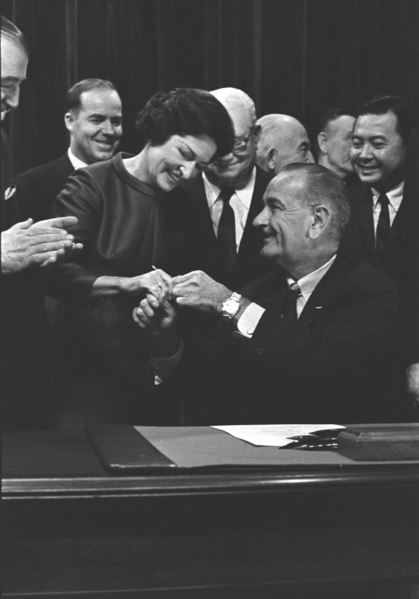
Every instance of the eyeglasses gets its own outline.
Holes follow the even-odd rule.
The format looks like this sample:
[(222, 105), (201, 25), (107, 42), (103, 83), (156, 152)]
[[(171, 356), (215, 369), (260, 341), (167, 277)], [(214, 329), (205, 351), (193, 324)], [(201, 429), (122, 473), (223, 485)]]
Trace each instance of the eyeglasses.
[(236, 137), (235, 136), (233, 145), (232, 152), (241, 152), (245, 151), (247, 147), (254, 130), (254, 127), (251, 127), (248, 136), (242, 136)]

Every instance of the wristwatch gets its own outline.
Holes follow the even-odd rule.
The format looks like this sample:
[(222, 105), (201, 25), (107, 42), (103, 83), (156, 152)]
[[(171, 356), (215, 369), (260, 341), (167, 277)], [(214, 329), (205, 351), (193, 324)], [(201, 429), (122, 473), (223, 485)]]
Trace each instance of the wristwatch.
[(229, 322), (235, 317), (238, 312), (240, 308), (240, 304), (242, 297), (239, 293), (233, 292), (232, 295), (227, 298), (222, 304), (219, 311), (221, 316), (225, 321)]

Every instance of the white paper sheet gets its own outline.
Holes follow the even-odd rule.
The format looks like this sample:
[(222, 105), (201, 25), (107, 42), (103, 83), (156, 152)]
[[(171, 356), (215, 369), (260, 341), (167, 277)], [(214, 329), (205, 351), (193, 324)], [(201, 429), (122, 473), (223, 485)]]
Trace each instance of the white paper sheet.
[(290, 424), (288, 425), (229, 425), (213, 426), (213, 428), (223, 431), (235, 437), (257, 446), (266, 446), (283, 447), (289, 444), (293, 440), (289, 437), (304, 435), (322, 430), (336, 429), (336, 430), (345, 428), (344, 426), (333, 424), (314, 424), (312, 425)]

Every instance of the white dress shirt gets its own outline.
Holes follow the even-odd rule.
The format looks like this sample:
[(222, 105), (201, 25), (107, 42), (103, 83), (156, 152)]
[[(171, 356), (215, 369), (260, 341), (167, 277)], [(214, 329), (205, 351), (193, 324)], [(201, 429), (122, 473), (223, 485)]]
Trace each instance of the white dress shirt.
[[(390, 226), (392, 225), (395, 218), (400, 207), (401, 203), (403, 199), (404, 185), (404, 180), (399, 185), (384, 194), (388, 197), (389, 202), (388, 207), (389, 210)], [(373, 188), (372, 187), (373, 201), (373, 209), (374, 229), (375, 235), (376, 233), (379, 216), (381, 211), (381, 205), (378, 201), (378, 197), (382, 194)]]
[[(254, 168), (251, 176), (245, 187), (241, 189), (235, 189), (230, 201), (230, 205), (234, 211), (235, 221), (236, 245), (237, 252), (239, 247), (247, 220), (253, 193), (255, 184), (256, 174), (256, 168)], [(203, 178), (206, 196), (208, 204), (212, 222), (215, 235), (217, 235), (219, 221), (223, 210), (223, 200), (218, 198), (222, 189), (209, 181), (203, 172)]]
[(75, 156), (72, 152), (70, 148), (69, 147), (67, 153), (70, 161), (76, 171), (79, 168), (83, 168), (89, 165), (86, 165), (88, 164), (84, 162)]

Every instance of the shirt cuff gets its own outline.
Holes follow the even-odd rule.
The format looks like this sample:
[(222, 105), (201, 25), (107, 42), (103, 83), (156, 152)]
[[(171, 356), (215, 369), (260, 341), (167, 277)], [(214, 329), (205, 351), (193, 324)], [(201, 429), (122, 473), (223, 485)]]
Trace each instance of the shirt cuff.
[(255, 303), (251, 303), (244, 311), (240, 317), (237, 323), (237, 331), (243, 336), (248, 338), (252, 338), (252, 337), (261, 317), (265, 311), (265, 309)]
[(183, 341), (181, 341), (178, 349), (173, 355), (166, 357), (153, 357), (151, 361), (153, 369), (155, 374), (154, 379), (154, 384), (158, 385), (164, 382), (164, 380), (170, 376), (173, 372), (176, 366), (180, 361), (182, 357), (184, 352), (184, 348)]

